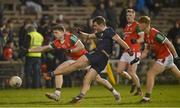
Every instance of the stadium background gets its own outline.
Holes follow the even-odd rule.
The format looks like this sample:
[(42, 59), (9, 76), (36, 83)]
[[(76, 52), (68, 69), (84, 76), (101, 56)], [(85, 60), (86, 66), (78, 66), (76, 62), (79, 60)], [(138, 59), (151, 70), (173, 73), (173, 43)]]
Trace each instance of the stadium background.
[[(45, 40), (44, 44), (48, 44), (53, 38), (50, 32), (50, 28), (52, 27), (54, 23), (58, 23), (64, 25), (68, 31), (74, 32), (76, 31), (75, 27), (80, 27), (83, 31), (91, 33), (92, 31), (89, 24), (90, 19), (98, 15), (101, 15), (105, 17), (107, 21), (109, 26), (113, 27), (120, 35), (125, 23), (124, 13), (124, 9), (130, 7), (135, 9), (137, 13), (137, 18), (142, 15), (147, 15), (151, 17), (152, 21), (152, 26), (156, 27), (168, 36), (175, 46), (180, 56), (180, 27), (174, 28), (175, 25), (180, 24), (180, 5), (179, 0), (111, 0), (61, 0), (0, 0), (0, 34), (2, 38), (3, 33), (8, 33), (8, 37), (12, 39), (15, 43), (13, 49), (14, 53), (12, 59), (5, 59), (1, 56), (0, 67), (0, 88), (2, 89), (9, 88), (8, 83), (9, 78), (14, 75), (17, 75), (24, 79), (24, 58), (21, 54), (20, 50), (24, 43), (23, 37), (25, 36), (24, 29), (28, 24), (34, 24), (37, 28), (39, 32), (43, 34)], [(47, 63), (47, 58), (49, 61), (47, 71), (46, 66), (42, 65), (42, 76), (45, 72), (53, 69), (60, 63), (64, 61), (64, 56), (61, 51), (54, 51), (56, 52), (45, 53), (43, 60), (42, 58), (43, 63)], [(117, 61), (120, 56), (122, 51), (117, 44), (115, 45), (113, 54), (111, 57), (111, 64), (117, 83), (127, 84), (129, 82), (127, 80), (120, 77), (116, 74), (115, 70)], [(64, 86), (69, 87), (82, 85), (82, 79), (84, 74), (82, 72), (78, 72), (71, 75), (65, 76)], [(151, 66), (153, 54), (152, 53), (150, 57), (142, 61), (138, 68), (137, 72), (144, 86), (146, 78), (146, 73), (147, 69)], [(170, 76), (167, 69), (167, 72), (160, 75), (156, 79), (158, 84), (179, 84), (179, 81), (175, 79), (171, 74)], [(42, 88), (49, 88), (53, 87), (53, 81), (48, 81), (42, 77), (41, 81), (42, 81)], [(94, 42), (87, 40), (82, 40), (85, 44), (86, 48), (90, 50), (94, 47)], [(36, 5), (32, 6), (28, 6), (28, 1), (35, 3)], [(106, 77), (106, 74), (103, 74), (103, 77)], [(104, 9), (99, 9), (102, 8), (104, 3)], [(112, 3), (112, 6), (108, 5)]]

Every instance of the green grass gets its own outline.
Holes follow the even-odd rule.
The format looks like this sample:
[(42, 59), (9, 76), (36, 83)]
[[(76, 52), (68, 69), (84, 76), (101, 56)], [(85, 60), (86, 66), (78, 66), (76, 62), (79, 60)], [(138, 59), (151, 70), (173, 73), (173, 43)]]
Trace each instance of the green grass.
[(128, 86), (122, 86), (120, 85), (115, 87), (121, 92), (122, 100), (123, 101), (119, 104), (115, 103), (114, 100), (113, 95), (112, 97), (111, 93), (101, 86), (93, 86), (89, 92), (88, 93), (84, 100), (77, 104), (72, 105), (67, 103), (72, 99), (72, 97), (77, 95), (78, 94), (80, 89), (79, 87), (73, 88), (63, 88), (61, 100), (58, 102), (56, 102), (48, 99), (43, 95), (47, 92), (54, 92), (54, 89), (16, 89), (0, 90), (0, 107), (128, 107), (157, 107), (180, 107), (180, 92), (179, 94), (180, 89), (180, 85), (156, 85), (154, 88), (151, 103), (146, 104), (142, 104), (136, 103), (142, 98), (138, 96), (133, 96), (129, 94), (129, 91), (130, 87)]

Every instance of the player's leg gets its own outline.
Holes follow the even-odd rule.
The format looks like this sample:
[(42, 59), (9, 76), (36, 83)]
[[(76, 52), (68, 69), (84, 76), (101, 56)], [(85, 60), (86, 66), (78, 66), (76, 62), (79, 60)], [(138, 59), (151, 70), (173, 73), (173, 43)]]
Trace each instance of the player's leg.
[(154, 86), (154, 82), (156, 75), (160, 74), (161, 73), (165, 70), (165, 66), (164, 66), (161, 64), (157, 62), (155, 62), (152, 67), (147, 73), (147, 77), (146, 88), (146, 93), (142, 100), (140, 101), (141, 103), (148, 102), (150, 101), (150, 97)]
[(136, 63), (132, 65), (129, 65), (128, 68), (128, 72), (131, 76), (132, 77), (132, 81), (133, 81), (137, 88), (137, 92), (133, 95), (138, 95), (142, 96), (143, 95), (141, 87), (139, 78), (136, 73), (137, 67), (138, 64)]
[(115, 98), (116, 101), (119, 102), (120, 102), (120, 93), (115, 90), (108, 80), (104, 79), (98, 74), (99, 75), (97, 75), (95, 80), (100, 84), (102, 85), (112, 93)]
[(68, 74), (79, 69), (84, 68), (90, 65), (88, 58), (84, 55), (82, 56), (78, 59), (77, 59), (75, 63), (73, 63), (69, 66), (65, 67), (62, 69), (57, 68), (54, 72), (54, 75), (61, 75)]
[(83, 81), (83, 84), (80, 94), (73, 98), (70, 102), (71, 103), (76, 103), (80, 101), (86, 94), (87, 92), (90, 88), (91, 83), (95, 78), (97, 75), (96, 69), (95, 71), (92, 67), (86, 74)]
[[(132, 80), (132, 78), (129, 74), (128, 72), (124, 71), (126, 68), (128, 64), (128, 62), (122, 61), (120, 60), (118, 63), (117, 71), (119, 75), (120, 73), (120, 76), (122, 76), (128, 79), (129, 81), (130, 79), (131, 85), (130, 93), (133, 93), (135, 89), (136, 86)], [(121, 56), (121, 58), (122, 58), (122, 57)]]
[[(56, 101), (59, 101), (61, 94), (61, 90), (63, 82), (63, 75), (56, 75), (55, 78), (55, 87), (56, 89), (54, 93), (47, 93), (45, 94), (47, 97)], [(59, 69), (59, 70), (71, 65), (71, 64), (75, 62), (76, 61), (71, 60), (67, 60), (69, 61), (66, 61), (58, 66), (57, 69)]]
[(130, 62), (134, 59), (135, 55), (132, 57), (133, 56), (129, 56), (129, 54), (125, 52), (124, 52), (120, 59), (120, 61), (118, 63), (118, 67), (117, 72), (122, 76), (123, 76), (129, 80), (130, 80), (131, 84), (131, 88), (130, 93), (133, 93), (135, 89), (136, 85), (135, 84), (132, 80), (132, 77), (128, 74), (130, 73), (128, 73), (125, 71), (124, 71), (128, 65), (129, 63)]
[(126, 78), (130, 80), (131, 80), (131, 76), (125, 71), (124, 71), (126, 68), (128, 64), (128, 63), (124, 61), (120, 61), (118, 62), (117, 73)]

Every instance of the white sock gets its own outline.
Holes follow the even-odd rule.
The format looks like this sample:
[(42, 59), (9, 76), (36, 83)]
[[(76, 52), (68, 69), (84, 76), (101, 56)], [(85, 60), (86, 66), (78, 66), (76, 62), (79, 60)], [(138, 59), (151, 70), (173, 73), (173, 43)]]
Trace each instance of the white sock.
[(118, 93), (114, 88), (112, 92), (113, 94), (117, 94)]
[(59, 96), (60, 96), (61, 92), (62, 91), (56, 90), (55, 89), (55, 94)]

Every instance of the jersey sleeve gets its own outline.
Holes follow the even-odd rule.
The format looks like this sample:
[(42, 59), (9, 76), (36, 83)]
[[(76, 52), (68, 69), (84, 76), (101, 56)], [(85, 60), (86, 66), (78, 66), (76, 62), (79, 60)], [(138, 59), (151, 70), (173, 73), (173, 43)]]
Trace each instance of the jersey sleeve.
[(116, 32), (111, 28), (109, 28), (108, 32), (108, 36), (111, 38), (115, 36), (116, 34)]
[(74, 45), (75, 45), (78, 40), (78, 38), (74, 35), (73, 34), (70, 38), (70, 40), (73, 46)]
[(166, 36), (165, 35), (161, 33), (157, 33), (155, 37), (155, 40), (159, 43), (164, 43), (165, 39), (166, 41)]

